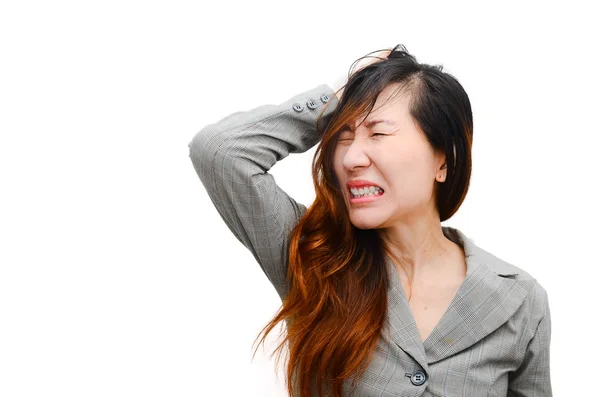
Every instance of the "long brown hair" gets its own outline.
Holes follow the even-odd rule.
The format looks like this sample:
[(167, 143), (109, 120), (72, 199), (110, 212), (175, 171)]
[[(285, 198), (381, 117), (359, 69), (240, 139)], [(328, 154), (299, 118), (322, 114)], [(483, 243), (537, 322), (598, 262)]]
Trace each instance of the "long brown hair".
[(292, 397), (309, 397), (317, 389), (320, 397), (324, 391), (335, 397), (341, 397), (344, 379), (357, 380), (366, 369), (386, 321), (389, 275), (384, 264), (387, 251), (377, 229), (359, 229), (352, 225), (333, 167), (333, 157), (340, 130), (362, 116), (371, 112), (379, 94), (388, 84), (397, 83), (411, 95), (410, 112), (433, 148), (446, 153), (447, 175), (444, 183), (436, 182), (435, 199), (441, 222), (448, 219), (458, 210), (468, 191), (471, 169), (471, 152), (473, 129), (471, 106), (467, 95), (460, 83), (440, 66), (421, 64), (402, 46), (397, 46), (385, 59), (367, 66), (350, 76), (337, 107), (324, 118), (322, 113), (317, 122), (317, 132), (322, 137), (311, 165), (316, 198), (291, 232), (287, 278), (290, 287), (277, 314), (261, 331), (263, 344), (268, 333), (284, 319), (288, 330), (284, 339), (274, 351), (279, 351), (278, 362), (285, 342), (289, 344), (286, 378), (287, 390)]

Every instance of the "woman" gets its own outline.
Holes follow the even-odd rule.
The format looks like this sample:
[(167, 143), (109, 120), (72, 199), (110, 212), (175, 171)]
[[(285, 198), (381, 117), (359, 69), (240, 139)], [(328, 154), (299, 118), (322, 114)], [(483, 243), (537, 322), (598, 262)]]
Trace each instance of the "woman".
[[(419, 63), (403, 46), (398, 46), (350, 75), (343, 91), (336, 92), (325, 84), (295, 96), (280, 105), (265, 105), (246, 112), (238, 112), (202, 129), (189, 144), (191, 160), (214, 205), (232, 232), (252, 253), (282, 299), (282, 308), (264, 330), (263, 339), (283, 319), (287, 327), (285, 341), (289, 348), (286, 376), (289, 395), (374, 396), (552, 396), (549, 368), (550, 316), (546, 291), (530, 274), (478, 247), (459, 229), (440, 225), (457, 211), (467, 194), (471, 172), (472, 116), (469, 98), (457, 80), (439, 67)], [(318, 143), (312, 170), (317, 199), (308, 209), (286, 194), (267, 171), (290, 153), (303, 153)]]

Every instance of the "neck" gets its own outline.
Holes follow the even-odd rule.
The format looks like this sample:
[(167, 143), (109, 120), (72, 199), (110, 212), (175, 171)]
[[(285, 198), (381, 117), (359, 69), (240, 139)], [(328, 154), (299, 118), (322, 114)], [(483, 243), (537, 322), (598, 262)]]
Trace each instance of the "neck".
[(439, 279), (440, 275), (456, 271), (451, 266), (457, 256), (463, 255), (461, 247), (444, 236), (439, 219), (427, 222), (423, 222), (421, 217), (421, 221), (410, 223), (399, 223), (390, 228), (381, 229), (381, 234), (384, 246), (398, 270), (411, 282), (415, 280)]

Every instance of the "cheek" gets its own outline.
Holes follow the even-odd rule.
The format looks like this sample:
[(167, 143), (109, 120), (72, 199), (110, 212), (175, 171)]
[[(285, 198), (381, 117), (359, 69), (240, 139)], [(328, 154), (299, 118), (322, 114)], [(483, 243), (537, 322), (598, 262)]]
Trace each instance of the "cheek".
[(427, 155), (423, 153), (403, 151), (393, 158), (388, 159), (386, 163), (381, 163), (380, 167), (384, 167), (388, 182), (392, 184), (399, 195), (415, 197), (429, 194), (430, 185), (432, 185), (431, 178), (430, 166)]
[(398, 168), (405, 170), (414, 176), (424, 176), (429, 173), (434, 162), (434, 160), (431, 152), (426, 145), (419, 141), (420, 142), (410, 142), (397, 149)]
[(343, 151), (341, 150), (337, 150), (337, 148), (334, 152), (332, 162), (333, 171), (338, 179), (343, 173), (343, 168), (342, 161)]
[(340, 170), (338, 158), (335, 154), (332, 160), (332, 167), (334, 172), (337, 177), (339, 177), (339, 172)]
[(391, 176), (393, 179), (406, 178), (410, 178), (415, 174), (421, 172), (419, 171), (423, 166), (423, 159), (420, 153), (407, 147), (401, 148), (403, 149), (396, 150), (391, 153), (383, 153), (377, 157), (379, 159), (378, 164), (386, 170), (386, 174)]

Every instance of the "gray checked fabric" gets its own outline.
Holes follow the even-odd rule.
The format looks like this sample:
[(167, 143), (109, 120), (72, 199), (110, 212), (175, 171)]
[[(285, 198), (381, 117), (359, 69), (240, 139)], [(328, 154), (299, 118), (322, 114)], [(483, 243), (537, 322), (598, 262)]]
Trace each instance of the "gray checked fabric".
[[(464, 247), (468, 272), (456, 295), (437, 325), (425, 341), (421, 340), (414, 318), (395, 269), (389, 258), (387, 263), (394, 275), (388, 291), (389, 307), (385, 331), (366, 373), (359, 381), (355, 396), (361, 397), (432, 396), (509, 396), (552, 397), (549, 361), (551, 319), (546, 291), (531, 275), (484, 250), (456, 228), (442, 226), (445, 236)], [(251, 252), (282, 300), (287, 292), (286, 280), (289, 232), (306, 210), (306, 206), (297, 202), (278, 186), (269, 171), (274, 164), (292, 153), (302, 153), (317, 144), (316, 118), (328, 101), (327, 115), (337, 106), (337, 98), (329, 85), (320, 85), (312, 89), (294, 96), (280, 105), (264, 105), (248, 111), (234, 113), (201, 129), (189, 143), (190, 157), (195, 170), (219, 214), (235, 236)]]

